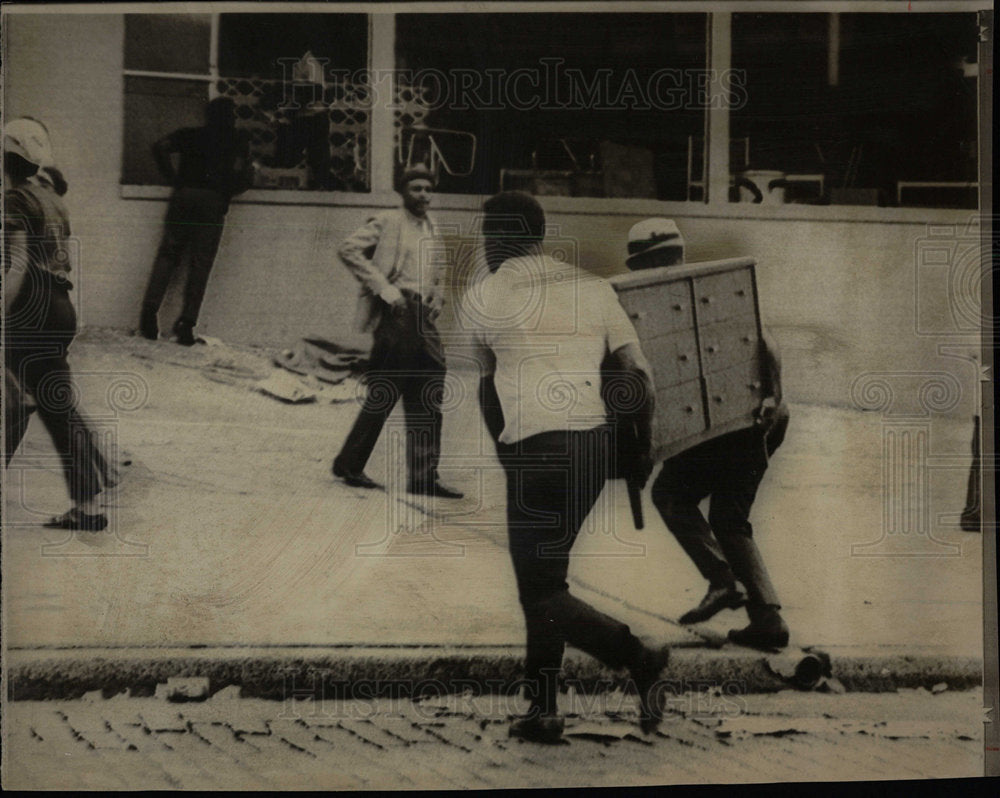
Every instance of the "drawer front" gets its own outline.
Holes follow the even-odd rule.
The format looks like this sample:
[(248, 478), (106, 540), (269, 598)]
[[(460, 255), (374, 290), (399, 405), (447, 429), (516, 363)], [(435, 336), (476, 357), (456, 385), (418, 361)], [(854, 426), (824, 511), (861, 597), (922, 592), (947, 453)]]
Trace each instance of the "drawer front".
[(699, 325), (698, 334), (703, 370), (706, 375), (723, 370), (753, 359), (758, 356), (758, 343), (759, 339), (755, 315), (750, 315), (711, 324)]
[(620, 292), (618, 298), (633, 324), (641, 342), (671, 332), (693, 328), (693, 317), (691, 303), (691, 290), (688, 281), (684, 280), (674, 283), (664, 283), (627, 289)]
[(654, 385), (658, 388), (671, 386), (697, 379), (700, 375), (699, 368), (697, 343), (693, 329), (661, 336), (642, 342), (642, 350), (648, 360), (653, 371)]
[(698, 327), (727, 319), (755, 314), (753, 279), (751, 268), (743, 268), (728, 272), (724, 272), (696, 278), (694, 282), (694, 290)]
[(707, 403), (710, 426), (718, 426), (744, 416), (751, 422), (753, 412), (759, 407), (762, 399), (762, 384), (759, 360), (755, 359), (706, 376)]
[(696, 380), (656, 391), (656, 404), (653, 434), (653, 453), (659, 448), (702, 432), (706, 429), (701, 381)]

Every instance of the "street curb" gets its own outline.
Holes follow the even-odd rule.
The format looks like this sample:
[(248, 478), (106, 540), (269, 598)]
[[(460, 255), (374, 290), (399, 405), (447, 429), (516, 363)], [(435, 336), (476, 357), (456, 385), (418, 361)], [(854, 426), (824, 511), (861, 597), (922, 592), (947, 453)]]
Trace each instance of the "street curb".
[[(209, 695), (229, 686), (240, 686), (240, 696), (274, 699), (301, 698), (373, 698), (381, 696), (417, 697), (467, 691), (498, 693), (517, 691), (522, 672), (523, 649), (505, 646), (444, 647), (372, 647), (348, 646), (340, 647), (78, 649), (24, 649), (5, 652), (9, 700), (73, 699), (98, 690), (107, 698), (127, 691), (132, 696), (154, 696), (157, 686), (174, 677), (207, 677)], [(914, 649), (828, 648), (835, 684), (850, 692), (892, 692), (901, 688), (934, 687), (943, 683), (953, 691), (982, 686), (982, 660), (971, 656), (959, 656), (937, 649)], [(789, 688), (791, 683), (777, 674), (797, 658), (791, 654), (771, 655), (738, 648), (709, 649), (675, 648), (663, 679), (671, 693), (718, 688), (729, 694), (774, 692)], [(563, 674), (566, 683), (585, 693), (624, 687), (628, 678), (624, 671), (611, 671), (586, 655), (570, 650), (564, 659)]]

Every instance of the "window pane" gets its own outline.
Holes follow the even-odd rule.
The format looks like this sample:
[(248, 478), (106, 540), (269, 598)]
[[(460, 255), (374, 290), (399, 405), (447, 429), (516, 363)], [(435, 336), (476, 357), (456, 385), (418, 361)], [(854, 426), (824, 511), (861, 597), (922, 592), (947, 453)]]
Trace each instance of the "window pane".
[(321, 14), (222, 14), (220, 20), (219, 71), (218, 94), (231, 97), (237, 104), (237, 125), (250, 133), (252, 153), (261, 163), (257, 188), (368, 191), (370, 174), (368, 151), (370, 111), (365, 102), (367, 94), (356, 90), (352, 74), (367, 67), (367, 19), (365, 15), (325, 13)]
[(318, 59), (326, 59), (328, 69), (344, 69), (352, 71), (365, 67), (368, 32), (366, 15), (329, 13), (288, 14), (282, 13), (222, 14), (220, 18), (219, 71), (225, 77), (254, 77), (280, 80), (284, 76), (283, 63), (297, 60), (309, 51)]
[(750, 158), (730, 163), (737, 183), (731, 198), (754, 202), (756, 189), (764, 203), (791, 202), (976, 207), (977, 44), (975, 14), (733, 14), (733, 67), (746, 73), (746, 103), (731, 112), (731, 135), (734, 145), (745, 146)]
[(201, 74), (208, 74), (209, 68), (211, 25), (209, 14), (126, 14), (125, 19), (125, 36), (124, 63), (126, 69)]
[[(397, 118), (397, 162), (435, 158), (440, 167), (439, 191), (459, 193), (492, 193), (502, 188), (521, 188), (540, 193), (586, 196), (685, 198), (688, 137), (703, 133), (704, 104), (698, 81), (705, 79), (705, 14), (403, 14), (397, 16), (397, 66), (409, 75), (411, 85), (400, 88), (404, 106)], [(471, 165), (472, 140), (475, 136), (475, 163)]]
[(168, 185), (167, 181), (160, 173), (152, 156), (152, 145), (160, 138), (179, 128), (199, 126), (204, 123), (204, 110), (208, 97), (208, 82), (126, 76), (125, 83), (123, 162), (122, 182), (126, 184), (149, 185)]

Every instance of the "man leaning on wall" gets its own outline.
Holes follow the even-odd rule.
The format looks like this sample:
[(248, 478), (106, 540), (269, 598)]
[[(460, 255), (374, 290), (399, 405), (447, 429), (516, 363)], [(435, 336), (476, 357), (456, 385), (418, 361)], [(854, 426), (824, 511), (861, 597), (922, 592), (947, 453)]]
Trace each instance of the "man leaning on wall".
[[(158, 313), (172, 275), (184, 256), (188, 255), (188, 272), (181, 313), (173, 328), (178, 343), (189, 346), (197, 342), (194, 332), (210, 274), (215, 260), (231, 198), (249, 188), (253, 174), (248, 137), (235, 128), (235, 107), (231, 98), (219, 97), (208, 103), (205, 113), (205, 126), (179, 129), (154, 143), (153, 154), (160, 172), (175, 186), (167, 210), (164, 231), (143, 300), (140, 321), (140, 333), (147, 338), (155, 341), (159, 336)], [(172, 159), (175, 154), (180, 157), (176, 169)]]

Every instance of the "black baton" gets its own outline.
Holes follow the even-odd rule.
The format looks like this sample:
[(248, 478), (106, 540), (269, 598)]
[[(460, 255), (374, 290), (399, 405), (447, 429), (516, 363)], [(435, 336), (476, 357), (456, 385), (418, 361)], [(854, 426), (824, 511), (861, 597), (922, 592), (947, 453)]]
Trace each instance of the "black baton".
[(637, 530), (642, 530), (644, 526), (643, 512), (641, 500), (641, 490), (630, 478), (626, 482), (634, 525)]

